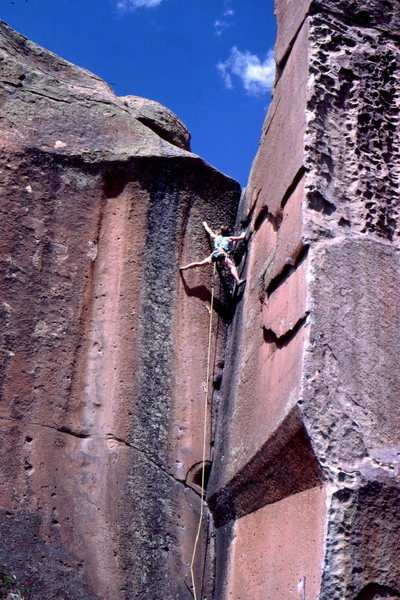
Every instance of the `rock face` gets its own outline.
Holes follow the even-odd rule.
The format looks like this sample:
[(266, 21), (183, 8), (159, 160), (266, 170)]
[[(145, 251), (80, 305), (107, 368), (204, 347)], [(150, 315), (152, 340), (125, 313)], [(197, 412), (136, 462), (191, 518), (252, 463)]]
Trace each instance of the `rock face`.
[[(202, 409), (209, 316), (203, 305), (209, 302), (210, 270), (192, 271), (182, 281), (176, 266), (203, 255), (207, 249), (200, 222), (205, 218), (213, 225), (234, 220), (240, 190), (237, 184), (188, 151), (189, 133), (176, 117), (156, 103), (136, 98), (118, 99), (104, 82), (33, 44), (1, 22), (0, 28), (1, 110), (1, 327), (3, 362), (1, 373), (0, 434), (1, 438), (0, 553), (1, 573), (15, 575), (17, 584), (31, 589), (29, 598), (129, 600), (136, 598), (191, 599), (189, 568), (200, 504), (198, 487), (186, 484), (186, 477), (202, 459)], [(199, 586), (204, 566), (207, 537), (203, 527), (195, 569)], [(225, 328), (223, 318), (213, 350), (213, 360), (220, 361)], [(217, 308), (223, 316), (223, 295)], [(209, 595), (212, 576), (204, 589)]]
[(276, 54), (278, 69), (273, 99), (241, 209), (252, 236), (246, 264), (247, 287), (228, 340), (208, 500), (216, 523), (217, 571), (215, 599), (279, 600), (286, 598), (333, 600), (400, 598), (400, 503), (399, 462), (400, 417), (397, 408), (400, 385), (399, 331), (400, 273), (399, 220), (400, 128), (398, 79), (400, 74), (399, 3), (376, 0), (275, 1), (279, 27)]
[[(189, 152), (190, 135), (177, 117), (159, 104), (132, 96), (118, 99), (103, 81), (36, 46), (2, 23), (0, 27), (1, 184), (1, 303), (3, 364), (0, 376), (1, 491), (0, 496), (0, 587), (8, 581), (30, 600), (157, 600), (184, 600), (192, 597), (189, 569), (200, 511), (199, 485), (202, 461), (203, 383), (206, 376), (211, 270), (188, 271), (180, 278), (177, 265), (205, 255), (206, 247), (200, 221), (234, 223), (240, 186)], [(275, 52), (278, 66), (273, 103), (267, 117), (246, 193), (242, 195), (237, 223), (248, 228), (250, 240), (241, 265), (248, 282), (234, 316), (227, 288), (215, 280), (215, 324), (212, 349), (212, 426), (207, 428), (207, 461), (212, 460), (206, 510), (195, 567), (198, 599), (231, 600), (371, 600), (400, 598), (400, 552), (399, 415), (400, 359), (399, 136), (400, 6), (391, 0), (276, 0), (279, 33)]]

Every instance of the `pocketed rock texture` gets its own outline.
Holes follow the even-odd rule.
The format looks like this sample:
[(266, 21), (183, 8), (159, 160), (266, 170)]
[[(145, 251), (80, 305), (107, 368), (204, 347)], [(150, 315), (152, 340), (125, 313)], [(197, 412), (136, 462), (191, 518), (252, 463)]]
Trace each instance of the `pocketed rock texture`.
[[(0, 571), (10, 577), (21, 594), (29, 587), (29, 599), (180, 600), (191, 598), (189, 568), (199, 513), (198, 466), (202, 459), (203, 380), (205, 376), (208, 333), (208, 306), (211, 270), (203, 269), (180, 277), (176, 266), (202, 256), (208, 250), (201, 221), (206, 218), (213, 227), (220, 222), (233, 222), (240, 190), (237, 184), (188, 151), (189, 133), (173, 114), (156, 103), (136, 98), (118, 99), (103, 81), (42, 49), (0, 23), (1, 189), (1, 327), (3, 362), (0, 377), (1, 490), (0, 495)], [(204, 567), (211, 573), (212, 549), (203, 526), (195, 569), (199, 591)], [(213, 349), (213, 361), (220, 362), (225, 327), (223, 317)], [(211, 574), (203, 590), (209, 598), (213, 584)], [(225, 317), (223, 295), (216, 307)]]
[(365, 600), (400, 597), (400, 419), (398, 407), (400, 383), (400, 253), (399, 242), (400, 108), (399, 78), (400, 74), (399, 1), (386, 0), (275, 0), (279, 34), (275, 50), (278, 66), (273, 101), (264, 125), (261, 141), (242, 206), (242, 222), (248, 226), (251, 235), (246, 264), (247, 286), (231, 330), (227, 346), (208, 499), (216, 524), (216, 594), (217, 600), (280, 600), (287, 598), (306, 600)]

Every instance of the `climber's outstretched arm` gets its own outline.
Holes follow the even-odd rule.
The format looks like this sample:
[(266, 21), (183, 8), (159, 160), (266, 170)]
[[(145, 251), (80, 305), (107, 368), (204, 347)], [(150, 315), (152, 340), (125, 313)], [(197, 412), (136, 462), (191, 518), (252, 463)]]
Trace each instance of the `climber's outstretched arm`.
[(212, 239), (216, 238), (217, 236), (210, 228), (207, 223), (208, 222), (203, 221), (202, 224), (206, 231)]
[(228, 236), (229, 242), (233, 242), (238, 241), (245, 239), (246, 234), (247, 233), (243, 232), (238, 236)]

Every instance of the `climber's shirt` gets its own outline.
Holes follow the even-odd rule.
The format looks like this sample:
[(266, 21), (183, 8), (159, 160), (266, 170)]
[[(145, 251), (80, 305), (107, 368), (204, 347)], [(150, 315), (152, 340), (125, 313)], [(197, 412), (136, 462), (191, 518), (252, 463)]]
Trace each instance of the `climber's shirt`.
[(229, 251), (229, 238), (221, 235), (217, 235), (214, 241), (214, 249), (211, 255), (211, 259), (215, 262), (221, 260), (226, 257)]
[(229, 238), (221, 235), (217, 235), (214, 241), (214, 250), (222, 249), (226, 251), (227, 253), (229, 250)]

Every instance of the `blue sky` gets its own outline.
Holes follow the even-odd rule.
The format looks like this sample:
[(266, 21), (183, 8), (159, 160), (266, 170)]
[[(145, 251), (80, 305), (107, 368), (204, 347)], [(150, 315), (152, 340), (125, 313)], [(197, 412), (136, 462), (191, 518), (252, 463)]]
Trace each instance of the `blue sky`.
[(119, 96), (130, 94), (146, 97), (164, 104), (181, 118), (192, 134), (192, 150), (222, 171), (246, 185), (251, 163), (256, 153), (262, 125), (270, 100), (270, 87), (273, 80), (273, 65), (272, 50), (276, 35), (273, 0), (2, 0), (0, 18), (29, 38), (77, 65), (86, 68), (107, 81)]

